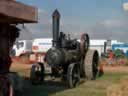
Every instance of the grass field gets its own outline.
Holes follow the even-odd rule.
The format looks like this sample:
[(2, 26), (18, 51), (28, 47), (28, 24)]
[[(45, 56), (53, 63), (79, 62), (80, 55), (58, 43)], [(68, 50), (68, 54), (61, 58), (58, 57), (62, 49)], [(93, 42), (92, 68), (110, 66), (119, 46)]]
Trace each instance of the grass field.
[(64, 85), (59, 82), (46, 82), (46, 83), (42, 85), (36, 86), (31, 87), (27, 93), (26, 91), (26, 96), (38, 96), (36, 95), (41, 96), (106, 96), (106, 91), (107, 87), (115, 83), (117, 83), (121, 80), (120, 79), (128, 75), (128, 73), (105, 73), (103, 77), (99, 78), (95, 81), (87, 81), (83, 83), (79, 86), (76, 88), (72, 89), (68, 89), (65, 87), (64, 86)]
[[(127, 76), (128, 76), (128, 67), (120, 67), (122, 68), (122, 72), (121, 70), (119, 71), (112, 71), (114, 70), (118, 70), (121, 68), (114, 68), (114, 67), (109, 70), (108, 70), (109, 68), (105, 69), (105, 74), (101, 77), (94, 81), (87, 81), (83, 83), (79, 84), (81, 85), (76, 88), (72, 89), (70, 89), (66, 88), (64, 83), (52, 81), (45, 81), (44, 84), (36, 86), (32, 86), (29, 81), (27, 81), (25, 82), (25, 86), (26, 88), (24, 94), (25, 92), (25, 96), (106, 96), (106, 89), (113, 84), (119, 83), (121, 79), (122, 79)], [(26, 72), (25, 70), (24, 71), (22, 70), (23, 71), (19, 70), (20, 74)], [(29, 69), (25, 68), (27, 70)]]

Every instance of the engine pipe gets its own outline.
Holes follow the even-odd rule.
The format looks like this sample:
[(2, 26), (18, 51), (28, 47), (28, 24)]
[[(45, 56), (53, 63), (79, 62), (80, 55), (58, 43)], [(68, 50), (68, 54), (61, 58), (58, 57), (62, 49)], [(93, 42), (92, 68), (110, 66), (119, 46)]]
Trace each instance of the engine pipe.
[(107, 42), (104, 42), (104, 53), (106, 53)]
[(52, 42), (53, 47), (58, 48), (60, 47), (59, 38), (59, 32), (60, 18), (60, 14), (57, 9), (53, 12), (52, 19), (53, 17), (52, 21), (53, 19), (52, 24), (53, 22), (52, 26), (53, 24), (53, 44)]

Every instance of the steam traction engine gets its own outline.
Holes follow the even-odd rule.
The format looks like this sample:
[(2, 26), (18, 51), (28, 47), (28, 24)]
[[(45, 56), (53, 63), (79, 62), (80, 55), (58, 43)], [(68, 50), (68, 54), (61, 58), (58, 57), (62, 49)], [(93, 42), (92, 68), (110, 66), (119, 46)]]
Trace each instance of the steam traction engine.
[[(58, 11), (56, 9), (52, 16), (53, 18), (53, 37), (52, 48), (50, 48), (46, 54), (45, 60), (47, 64), (51, 67), (52, 71), (51, 76), (57, 77), (61, 77), (63, 79), (61, 80), (66, 80), (69, 87), (72, 88), (79, 84), (80, 82), (80, 78), (85, 78), (89, 80), (95, 79), (97, 74), (98, 68), (98, 58), (99, 60), (98, 52), (95, 50), (90, 50), (89, 47), (89, 38), (88, 34), (82, 34), (82, 35), (79, 43), (77, 40), (78, 39), (71, 39), (70, 36), (68, 36), (62, 32), (59, 32), (60, 15)], [(42, 67), (43, 69), (44, 71), (44, 67)]]

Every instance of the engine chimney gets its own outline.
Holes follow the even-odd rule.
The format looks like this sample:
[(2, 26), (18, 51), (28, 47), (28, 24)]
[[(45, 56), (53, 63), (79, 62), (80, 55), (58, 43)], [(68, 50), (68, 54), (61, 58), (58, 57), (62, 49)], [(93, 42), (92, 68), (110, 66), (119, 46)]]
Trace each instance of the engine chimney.
[(53, 26), (52, 24), (53, 28), (53, 47), (54, 47), (58, 48), (60, 44), (59, 43), (59, 32), (60, 18), (60, 14), (57, 9), (53, 12), (52, 18), (54, 19), (52, 19), (53, 21), (52, 20)]
[(106, 53), (107, 42), (104, 42), (104, 53)]

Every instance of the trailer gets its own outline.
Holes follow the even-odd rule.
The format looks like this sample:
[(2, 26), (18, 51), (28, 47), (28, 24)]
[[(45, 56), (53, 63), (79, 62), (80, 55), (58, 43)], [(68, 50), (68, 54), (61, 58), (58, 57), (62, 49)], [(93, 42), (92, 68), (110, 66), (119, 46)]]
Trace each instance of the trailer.
[(0, 83), (1, 81), (0, 88), (0, 96), (21, 96), (22, 94), (22, 89), (20, 85), (21, 83), (19, 77), (16, 73), (11, 73), (9, 70), (10, 67), (12, 62), (11, 59), (10, 55), (10, 51), (12, 48), (14, 43), (19, 36), (20, 35), (20, 31), (18, 27), (17, 26), (18, 24), (31, 23), (36, 23), (37, 21), (37, 8), (23, 4), (14, 0), (0, 0), (0, 45), (0, 63), (1, 61), (0, 68)]

